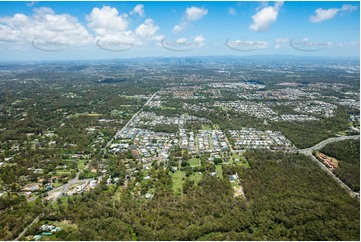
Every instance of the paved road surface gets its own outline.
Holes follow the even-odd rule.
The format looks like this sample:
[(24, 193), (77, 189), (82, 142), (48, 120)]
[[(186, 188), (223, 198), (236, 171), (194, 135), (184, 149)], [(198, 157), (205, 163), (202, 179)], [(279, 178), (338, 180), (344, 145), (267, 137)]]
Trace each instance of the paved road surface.
[(228, 139), (227, 135), (225, 133), (225, 140), (227, 144), (229, 147), (229, 149), (231, 153), (235, 153), (235, 151), (232, 146)]
[(355, 192), (347, 185), (341, 180), (330, 170), (312, 154), (313, 149), (314, 150), (318, 150), (329, 144), (333, 142), (344, 140), (353, 139), (359, 139), (361, 135), (355, 135), (351, 136), (342, 136), (334, 138), (330, 138), (323, 141), (319, 143), (312, 147), (304, 149), (299, 149), (298, 152), (302, 153), (310, 157), (313, 161), (317, 163), (319, 167), (323, 170), (329, 175), (352, 197), (360, 197), (360, 193)]
[(358, 197), (359, 199), (360, 194), (356, 192), (355, 192), (347, 185), (341, 180), (330, 170), (321, 162), (314, 156), (311, 154), (307, 154), (313, 161), (317, 163), (322, 170), (323, 170), (335, 180), (351, 197)]
[(103, 149), (103, 154), (104, 156), (107, 152), (107, 149), (111, 144), (114, 140), (115, 139), (121, 134), (124, 129), (128, 128), (129, 124), (136, 118), (139, 113), (143, 111), (143, 109), (156, 95), (159, 91), (163, 89), (162, 87), (161, 89), (152, 94), (152, 95), (147, 101), (141, 108), (138, 112), (136, 112), (128, 122), (118, 131), (117, 132), (113, 137), (106, 145)]
[[(76, 177), (68, 181), (69, 182), (61, 186), (50, 191), (49, 190), (48, 196), (51, 196), (51, 194), (54, 194), (53, 198), (52, 196), (51, 204), (53, 204), (62, 194), (67, 192), (72, 185), (79, 183), (84, 183), (93, 179), (87, 179), (79, 180), (79, 172)], [(45, 214), (43, 213), (42, 213), (36, 217), (19, 235), (15, 240), (16, 241), (17, 241), (22, 237), (23, 237), (29, 228), (40, 220), (40, 218)], [(103, 176), (101, 176), (97, 178), (100, 180), (101, 180)]]
[[(352, 139), (359, 139), (361, 135), (355, 135), (351, 136), (342, 136), (334, 138), (330, 138), (323, 141), (310, 148), (296, 150), (299, 152), (311, 157), (311, 159), (319, 165), (321, 169), (331, 176), (341, 187), (345, 189), (348, 194), (353, 197), (360, 197), (360, 194), (355, 192), (350, 188), (341, 180), (335, 175), (321, 162), (317, 158), (312, 155), (312, 150), (318, 150), (330, 143), (343, 140)], [(67, 192), (70, 186), (80, 182), (85, 182), (92, 179), (78, 180), (79, 172), (76, 177), (65, 184), (51, 191), (51, 193), (59, 193), (53, 198), (52, 203), (53, 203), (62, 195), (60, 194)], [(139, 111), (135, 114), (133, 116), (122, 129), (117, 132), (113, 138), (109, 141), (105, 147), (104, 151), (106, 152), (106, 149), (111, 143), (133, 120), (143, 109), (154, 97), (158, 92), (158, 91), (152, 95)], [(18, 241), (26, 232), (32, 225), (38, 222), (40, 218), (44, 215), (41, 214), (35, 218), (32, 223), (27, 226), (19, 235), (14, 241)], [(231, 145), (227, 142), (232, 152)]]
[(322, 148), (328, 144), (333, 142), (345, 140), (350, 139), (359, 139), (360, 137), (360, 135), (354, 135), (350, 136), (342, 136), (334, 138), (330, 138), (323, 141), (319, 143), (312, 147), (304, 149), (299, 149), (298, 151), (302, 153), (312, 153), (313, 150), (318, 150)]
[(37, 216), (30, 225), (27, 226), (19, 235), (15, 240), (16, 241), (17, 241), (22, 237), (23, 237), (29, 228), (34, 224), (38, 222), (39, 222), (40, 217), (44, 215), (42, 214), (38, 216)]
[[(84, 183), (93, 179), (89, 179), (79, 180), (79, 172), (76, 177), (65, 184), (55, 189), (51, 190), (48, 194), (49, 195), (53, 194), (55, 195), (52, 199), (52, 203), (54, 203), (62, 194), (67, 192), (72, 185), (79, 183)], [(103, 150), (103, 154), (106, 154), (107, 150), (107, 149), (116, 137), (118, 137), (123, 130), (128, 127), (128, 126), (134, 119), (143, 109), (156, 95), (162, 88), (161, 89), (155, 92), (147, 101), (138, 112), (133, 115), (131, 119), (127, 122), (125, 126), (117, 132), (113, 138), (107, 143)], [(42, 213), (33, 220), (33, 222), (28, 225), (19, 235), (14, 241), (18, 241), (27, 231), (31, 226), (39, 221), (39, 220), (44, 214)], [(35, 200), (39, 196), (34, 196), (36, 197), (31, 198), (28, 202)], [(69, 117), (68, 116), (61, 120), (62, 121)], [(98, 179), (101, 179), (102, 175), (101, 177)]]
[[(78, 175), (73, 179), (71, 180), (67, 183), (57, 188), (52, 190), (48, 193), (49, 195), (53, 193), (57, 195), (52, 198), (52, 205), (61, 195), (61, 194), (69, 189), (70, 185), (75, 183), (75, 181), (78, 181)], [(39, 222), (40, 218), (45, 214), (43, 213), (42, 213), (36, 217), (18, 236), (15, 240), (16, 241), (17, 241), (22, 237), (23, 237), (29, 228), (38, 222)], [(34, 197), (27, 202), (30, 202), (39, 197), (37, 196)]]

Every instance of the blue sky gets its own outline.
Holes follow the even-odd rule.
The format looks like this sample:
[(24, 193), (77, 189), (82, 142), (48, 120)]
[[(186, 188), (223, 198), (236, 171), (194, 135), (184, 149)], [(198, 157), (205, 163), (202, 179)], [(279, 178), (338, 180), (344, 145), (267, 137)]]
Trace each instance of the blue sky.
[(360, 35), (360, 2), (200, 2), (103, 2), (0, 2), (0, 60), (66, 60), (123, 58), (157, 56), (253, 55), (295, 55), (343, 57), (359, 57)]

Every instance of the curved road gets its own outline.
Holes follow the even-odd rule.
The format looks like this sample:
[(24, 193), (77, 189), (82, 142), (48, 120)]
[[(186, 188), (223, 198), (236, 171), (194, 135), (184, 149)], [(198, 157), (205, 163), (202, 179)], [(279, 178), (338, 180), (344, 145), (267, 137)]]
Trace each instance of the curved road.
[[(92, 179), (85, 179), (80, 181), (78, 178), (79, 176), (79, 172), (76, 177), (65, 184), (55, 189), (54, 189), (48, 193), (49, 195), (55, 193), (55, 195), (52, 199), (52, 203), (54, 203), (61, 195), (63, 193), (67, 192), (70, 186), (80, 182), (85, 182)], [(125, 126), (123, 126), (105, 146), (102, 151), (104, 156), (104, 154), (106, 154), (108, 148), (115, 138), (117, 138), (125, 128), (127, 128), (129, 125), (135, 118), (139, 113), (143, 111), (143, 109), (156, 95), (159, 91), (163, 89), (162, 87), (161, 89), (152, 94), (151, 96), (141, 108), (140, 110), (133, 115), (131, 119), (127, 122)], [(32, 223), (27, 226), (19, 235), (14, 241), (18, 241), (26, 232), (31, 226), (39, 221), (40, 217), (42, 217), (44, 213), (42, 213), (34, 219)], [(29, 201), (29, 202), (32, 200), (34, 200), (38, 197), (35, 197)], [(61, 120), (61, 121), (67, 118), (68, 118), (68, 116)]]
[[(320, 142), (314, 146), (309, 148), (296, 150), (298, 152), (308, 156), (315, 162), (319, 165), (321, 169), (331, 176), (341, 187), (345, 189), (348, 194), (352, 197), (360, 197), (360, 194), (355, 192), (350, 188), (341, 180), (334, 174), (321, 162), (317, 158), (313, 156), (312, 151), (314, 150), (318, 150), (322, 148), (326, 145), (333, 142), (345, 140), (350, 139), (359, 139), (361, 135), (354, 135), (352, 136), (342, 136), (334, 138), (330, 138)], [(53, 197), (52, 204), (60, 197), (62, 193), (67, 191), (71, 185), (73, 185), (79, 182), (78, 178), (79, 172), (76, 177), (67, 183), (51, 191), (53, 192), (59, 192), (57, 196)], [(150, 98), (146, 103), (128, 122), (120, 131), (119, 130), (110, 142), (104, 147), (107, 148), (110, 143), (120, 132), (122, 130), (129, 125), (132, 120), (143, 110), (143, 107), (151, 101), (157, 93), (157, 90)], [(35, 218), (32, 223), (27, 226), (19, 235), (15, 240), (16, 241), (20, 239), (32, 225), (38, 222), (40, 218), (44, 215), (41, 214)], [(84, 179), (80, 181), (85, 182), (92, 179)], [(231, 145), (228, 146), (231, 147)]]
[[(49, 190), (48, 196), (52, 194), (54, 194), (51, 199), (52, 199), (51, 204), (53, 204), (62, 194), (67, 192), (71, 186), (77, 184), (86, 182), (91, 180), (93, 179), (87, 179), (79, 180), (79, 172), (76, 177), (68, 181), (69, 182), (61, 186), (50, 191)], [(36, 217), (18, 236), (14, 241), (16, 241), (20, 240), (20, 238), (24, 236), (28, 229), (40, 220), (40, 218), (45, 214), (43, 213), (42, 213)], [(97, 178), (101, 180), (103, 176), (101, 176)], [(33, 197), (36, 198), (38, 197)]]
[(359, 139), (360, 137), (360, 135), (353, 135), (351, 136), (341, 136), (333, 138), (331, 138), (324, 140), (312, 147), (304, 149), (299, 149), (298, 151), (302, 153), (306, 153), (311, 152), (311, 154), (313, 150), (318, 150), (322, 148), (328, 144), (333, 142), (345, 140), (350, 139)]
[(340, 179), (330, 170), (311, 153), (315, 150), (318, 150), (329, 144), (333, 142), (351, 139), (359, 139), (361, 135), (355, 135), (351, 136), (342, 136), (334, 138), (330, 138), (323, 141), (310, 148), (296, 150), (299, 152), (305, 155), (310, 157), (313, 161), (317, 163), (322, 170), (323, 170), (329, 175), (352, 197), (360, 197), (360, 193), (355, 192), (347, 185)]

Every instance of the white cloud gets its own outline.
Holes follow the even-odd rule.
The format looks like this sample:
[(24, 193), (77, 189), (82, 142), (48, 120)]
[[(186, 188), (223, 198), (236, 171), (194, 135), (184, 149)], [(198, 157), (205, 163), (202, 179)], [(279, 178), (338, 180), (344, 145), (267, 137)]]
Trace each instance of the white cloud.
[(184, 37), (179, 38), (174, 41), (178, 44), (189, 44), (189, 46), (194, 46), (199, 47), (204, 45), (205, 38), (203, 36), (199, 35), (197, 36), (195, 36), (192, 40), (194, 41), (186, 41), (188, 40)]
[(47, 41), (56, 42), (64, 44), (84, 44), (90, 41), (91, 37), (87, 30), (79, 23), (78, 19), (68, 14), (64, 14), (58, 15), (50, 8), (43, 7), (41, 8), (34, 9), (34, 14), (31, 16), (27, 16), (23, 14), (16, 14), (11, 17), (6, 17), (0, 18), (0, 40), (7, 41), (32, 41), (35, 39), (41, 39)]
[(208, 14), (208, 10), (203, 8), (200, 8), (193, 6), (186, 9), (185, 14), (184, 20), (182, 21), (178, 24), (174, 26), (173, 31), (174, 33), (178, 33), (183, 31), (184, 30), (189, 26), (191, 22), (199, 20), (204, 16)]
[(198, 46), (203, 46), (204, 44), (205, 38), (202, 36), (196, 36), (193, 40), (196, 44)]
[(182, 23), (175, 25), (173, 29), (173, 32), (176, 33), (182, 32), (183, 30), (187, 28), (188, 24), (189, 23), (183, 22)]
[(275, 22), (278, 16), (278, 13), (283, 4), (283, 2), (275, 2), (274, 6), (268, 6), (263, 8), (254, 15), (252, 17), (253, 22), (250, 26), (249, 28), (256, 31), (267, 31), (269, 28), (271, 23)]
[(158, 26), (154, 25), (153, 20), (148, 18), (148, 19), (145, 20), (143, 24), (139, 25), (136, 29), (135, 33), (139, 36), (145, 38), (151, 39), (156, 33), (159, 28)]
[(207, 9), (195, 7), (193, 6), (191, 7), (186, 9), (186, 19), (189, 21), (195, 21), (200, 19), (204, 16), (207, 15), (208, 11)]
[(275, 44), (275, 49), (280, 49), (281, 47), (281, 45), (277, 44), (276, 46)]
[(142, 17), (144, 16), (144, 6), (143, 4), (139, 4), (137, 5), (136, 5), (132, 11), (131, 10), (130, 15), (134, 15), (137, 14)]
[(351, 12), (357, 10), (358, 8), (359, 7), (355, 6), (349, 4), (345, 4), (341, 7), (340, 11)]
[(21, 39), (19, 31), (15, 28), (13, 28), (7, 25), (0, 24), (0, 41), (10, 42), (14, 42), (22, 40)]
[(88, 21), (88, 27), (94, 30), (96, 34), (103, 37), (110, 34), (127, 30), (129, 22), (127, 14), (123, 14), (119, 15), (117, 8), (112, 8), (108, 6), (104, 6), (100, 9), (96, 7), (92, 9), (92, 12), (86, 17)]
[[(88, 29), (80, 23), (77, 18), (68, 14), (57, 14), (50, 8), (43, 7), (34, 9), (32, 15), (26, 15), (19, 13), (12, 16), (0, 17), (0, 41), (7, 42), (31, 42), (38, 41), (39, 43), (48, 42), (70, 45), (80, 45), (89, 43), (93, 41), (104, 43), (128, 43), (132, 45), (143, 45), (150, 41), (159, 41), (165, 38), (163, 35), (157, 35), (159, 28), (150, 17), (134, 29), (129, 29), (129, 25), (130, 21), (129, 16), (125, 13), (121, 13), (115, 8), (107, 6), (100, 8), (95, 7), (86, 17)], [(144, 13), (144, 7), (137, 7), (138, 5), (134, 8), (140, 16)]]
[(152, 39), (153, 40), (157, 41), (161, 41), (165, 39), (166, 37), (163, 35), (155, 35), (157, 36), (153, 36)]
[(195, 42), (204, 42), (205, 38), (202, 36), (196, 36), (194, 39)]
[(340, 12), (351, 12), (356, 10), (357, 8), (357, 6), (349, 5), (350, 4), (345, 4), (340, 8), (335, 8), (325, 9), (319, 8), (315, 10), (315, 14), (314, 16), (310, 16), (310, 21), (314, 23), (319, 23), (333, 18)]
[(229, 15), (236, 15), (237, 13), (236, 9), (232, 7), (231, 6), (228, 10)]
[[(129, 29), (129, 24), (130, 20), (128, 15), (125, 13), (120, 13), (116, 8), (112, 8), (108, 6), (103, 6), (101, 9), (97, 8), (93, 9), (89, 16), (87, 16), (87, 20), (89, 21), (88, 26), (89, 28), (93, 29), (96, 35), (96, 39), (104, 42), (123, 42), (136, 45), (141, 45), (145, 44), (148, 40), (156, 40), (160, 38), (159, 36), (155, 37), (156, 33), (160, 27), (155, 25), (152, 19), (148, 18), (133, 31)], [(144, 15), (144, 5), (137, 5), (130, 14), (135, 14)]]
[(338, 13), (339, 9), (335, 8), (327, 9), (325, 10), (321, 8), (319, 8), (315, 10), (315, 14), (317, 15), (310, 17), (310, 21), (316, 23), (333, 18)]
[(129, 30), (127, 31), (117, 32), (103, 36), (97, 36), (96, 39), (102, 43), (107, 43), (122, 44), (120, 43), (126, 44), (124, 43), (131, 45), (142, 45), (142, 43), (138, 36), (131, 31)]

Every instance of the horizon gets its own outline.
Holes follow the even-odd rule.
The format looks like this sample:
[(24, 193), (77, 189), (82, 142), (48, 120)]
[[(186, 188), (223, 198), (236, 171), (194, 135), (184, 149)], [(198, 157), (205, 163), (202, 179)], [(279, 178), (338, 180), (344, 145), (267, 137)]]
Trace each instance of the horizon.
[(313, 60), (338, 61), (345, 60), (352, 61), (356, 61), (360, 62), (359, 56), (323, 56), (289, 55), (249, 55), (245, 56), (229, 55), (205, 55), (203, 56), (157, 56), (135, 57), (114, 58), (94, 59), (79, 59), (59, 60), (55, 59), (41, 60), (0, 60), (0, 64), (18, 64), (37, 63), (65, 63), (69, 62), (73, 63), (78, 62), (102, 62), (119, 61), (123, 62), (130, 61), (140, 61), (153, 59), (157, 60), (166, 59), (214, 59), (218, 58), (231, 59), (249, 59), (266, 58), (280, 61), (289, 59), (300, 60), (307, 60), (311, 61)]

